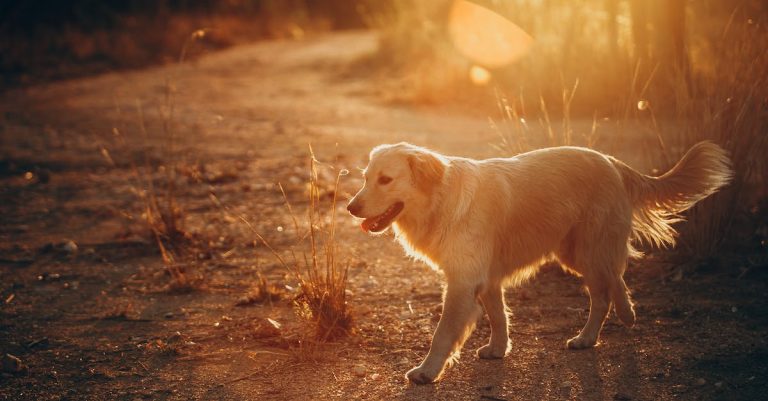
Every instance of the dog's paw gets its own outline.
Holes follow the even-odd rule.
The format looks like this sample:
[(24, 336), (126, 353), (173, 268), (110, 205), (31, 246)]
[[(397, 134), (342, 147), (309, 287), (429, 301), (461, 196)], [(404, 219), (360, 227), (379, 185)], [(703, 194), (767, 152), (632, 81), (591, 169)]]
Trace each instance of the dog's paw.
[(417, 367), (412, 369), (406, 373), (406, 378), (410, 381), (416, 384), (427, 384), (435, 382), (438, 378), (440, 372), (435, 372), (420, 366)]
[(477, 349), (476, 353), (479, 358), (484, 359), (498, 359), (502, 358), (506, 356), (509, 350), (509, 346), (508, 345), (502, 348), (500, 347), (494, 347), (490, 344), (487, 344)]
[(594, 339), (583, 337), (580, 335), (575, 337), (568, 340), (566, 344), (568, 349), (578, 350), (579, 349), (585, 349), (593, 347), (596, 345), (597, 341)]

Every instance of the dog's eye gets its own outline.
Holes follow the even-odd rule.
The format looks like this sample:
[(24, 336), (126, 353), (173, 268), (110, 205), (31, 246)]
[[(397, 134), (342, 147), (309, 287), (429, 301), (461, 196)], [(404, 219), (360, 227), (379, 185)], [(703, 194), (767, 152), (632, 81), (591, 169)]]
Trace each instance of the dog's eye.
[(391, 182), (392, 180), (392, 178), (387, 176), (380, 176), (378, 179), (378, 183), (381, 185), (385, 185)]

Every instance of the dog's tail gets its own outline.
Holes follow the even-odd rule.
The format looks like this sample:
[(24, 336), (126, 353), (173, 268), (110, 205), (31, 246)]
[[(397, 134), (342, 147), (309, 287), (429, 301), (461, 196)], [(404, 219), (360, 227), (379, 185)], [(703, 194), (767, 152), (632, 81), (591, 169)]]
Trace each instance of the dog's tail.
[(673, 246), (678, 232), (670, 225), (681, 220), (678, 214), (690, 208), (697, 202), (712, 194), (729, 182), (734, 177), (730, 161), (725, 150), (712, 142), (704, 141), (693, 146), (671, 170), (658, 177), (648, 176), (640, 173), (615, 158), (610, 159), (621, 175), (625, 189), (633, 203), (633, 237), (660, 247)]

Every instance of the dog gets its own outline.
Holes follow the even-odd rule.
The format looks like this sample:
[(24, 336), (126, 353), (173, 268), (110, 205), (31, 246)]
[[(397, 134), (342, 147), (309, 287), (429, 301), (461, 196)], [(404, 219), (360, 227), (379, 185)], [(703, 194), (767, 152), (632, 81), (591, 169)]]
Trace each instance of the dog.
[(635, 321), (634, 306), (623, 277), (628, 258), (642, 256), (631, 244), (639, 240), (661, 247), (674, 245), (677, 232), (671, 225), (681, 219), (678, 214), (727, 184), (733, 175), (727, 153), (713, 142), (702, 142), (693, 146), (670, 171), (657, 177), (642, 174), (615, 158), (590, 149), (577, 147), (557, 147), (535, 150), (512, 157), (480, 160), (447, 156), (407, 143), (378, 146), (371, 151), (368, 165), (363, 171), (365, 183), (346, 208), (354, 216), (362, 219), (361, 228), (368, 233), (382, 233), (392, 226), (396, 239), (409, 255), (443, 272), (446, 282), (443, 299), (443, 312), (433, 337), (429, 352), (421, 364), (407, 372), (406, 377), (417, 385), (439, 380), (447, 365), (454, 361), (484, 308), (491, 326), (490, 342), (476, 351), (479, 358), (503, 358), (510, 350), (504, 287), (520, 284), (531, 277), (544, 262), (555, 259), (567, 271), (582, 277), (590, 295), (590, 311), (586, 324), (578, 335), (567, 341), (567, 349), (582, 349), (596, 346), (603, 323), (613, 303), (618, 319), (631, 328)]

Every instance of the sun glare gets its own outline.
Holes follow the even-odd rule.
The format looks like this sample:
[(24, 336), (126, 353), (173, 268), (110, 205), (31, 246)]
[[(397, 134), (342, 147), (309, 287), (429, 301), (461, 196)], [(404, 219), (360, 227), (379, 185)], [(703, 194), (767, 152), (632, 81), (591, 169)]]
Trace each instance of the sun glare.
[(472, 83), (476, 85), (483, 86), (489, 82), (491, 78), (491, 73), (486, 69), (478, 65), (473, 65), (469, 71), (469, 76)]
[(533, 43), (533, 38), (519, 27), (500, 15), (478, 5), (465, 1), (456, 1), (452, 7), (449, 18), (449, 30), (450, 36), (456, 48), (465, 56), (474, 62), (487, 68), (498, 68), (512, 63), (518, 60), (528, 53)]

